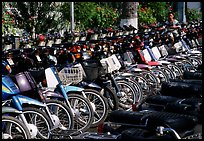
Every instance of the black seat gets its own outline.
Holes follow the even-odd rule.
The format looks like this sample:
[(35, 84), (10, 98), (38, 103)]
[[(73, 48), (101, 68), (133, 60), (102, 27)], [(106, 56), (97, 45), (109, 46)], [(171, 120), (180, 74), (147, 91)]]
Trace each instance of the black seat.
[(121, 135), (120, 139), (125, 140), (129, 140), (144, 139), (172, 139), (172, 136), (168, 135), (160, 136), (155, 136), (157, 135), (153, 132), (148, 131), (148, 130), (137, 128), (131, 128), (124, 130), (121, 134)]
[(175, 97), (169, 96), (155, 95), (153, 96), (147, 97), (145, 101), (147, 103), (156, 104), (161, 105), (165, 105), (169, 103), (174, 102), (180, 99)]
[(194, 84), (202, 85), (202, 80), (190, 79), (170, 79), (170, 82), (181, 82), (185, 83)]
[(202, 87), (201, 85), (188, 83), (182, 82), (163, 82), (161, 88), (160, 93), (162, 94), (160, 95), (173, 96), (180, 98), (186, 98), (195, 97), (202, 98)]
[(202, 80), (202, 72), (194, 72), (184, 71), (183, 75), (183, 79), (197, 79)]
[(108, 117), (108, 121), (127, 124), (132, 124), (139, 125), (141, 121), (141, 119), (145, 113), (146, 112), (138, 112), (130, 111), (118, 110), (114, 110), (116, 111), (112, 111)]
[(194, 116), (185, 115), (181, 114), (167, 112), (153, 111), (142, 111), (138, 112), (130, 111), (117, 110), (112, 112), (111, 112), (108, 118), (108, 121), (118, 123), (123, 125), (124, 124), (130, 124), (130, 125), (138, 127), (139, 126), (144, 128), (144, 127), (149, 130), (154, 130), (158, 127), (156, 126), (162, 126), (172, 128), (177, 131), (180, 132), (186, 131), (188, 130), (192, 130), (198, 122), (198, 118)]
[(192, 130), (196, 125), (198, 121), (197, 117), (193, 116), (185, 115), (174, 113), (165, 112), (153, 111), (155, 112), (151, 112), (144, 115), (141, 120), (141, 123), (146, 124), (147, 124), (147, 128), (152, 129), (156, 129), (157, 126), (162, 126), (172, 128), (178, 132), (184, 132), (182, 131)]

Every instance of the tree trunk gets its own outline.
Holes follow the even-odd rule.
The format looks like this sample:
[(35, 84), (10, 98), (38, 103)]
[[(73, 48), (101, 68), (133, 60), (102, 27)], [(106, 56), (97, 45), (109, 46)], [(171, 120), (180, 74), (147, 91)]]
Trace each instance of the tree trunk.
[(138, 13), (137, 15), (138, 4), (140, 3), (136, 2), (124, 2), (123, 5), (122, 13), (121, 17), (120, 26), (123, 27), (123, 25), (127, 25), (127, 26), (131, 25), (135, 27), (137, 30), (138, 28)]

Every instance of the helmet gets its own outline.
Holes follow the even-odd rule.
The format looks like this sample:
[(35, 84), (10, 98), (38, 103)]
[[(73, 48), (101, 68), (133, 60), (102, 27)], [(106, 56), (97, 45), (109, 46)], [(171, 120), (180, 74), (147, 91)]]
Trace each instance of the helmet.
[(40, 36), (39, 34), (39, 39), (40, 41), (44, 41), (45, 37), (41, 34)]

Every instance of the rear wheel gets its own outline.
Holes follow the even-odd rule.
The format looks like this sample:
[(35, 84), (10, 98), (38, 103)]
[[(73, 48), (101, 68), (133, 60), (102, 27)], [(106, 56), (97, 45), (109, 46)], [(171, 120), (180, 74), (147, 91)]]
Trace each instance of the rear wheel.
[(195, 68), (199, 67), (197, 66), (202, 64), (202, 61), (195, 57), (189, 57), (188, 59), (191, 63), (192, 61), (192, 63), (194, 66)]
[(176, 78), (180, 79), (182, 77), (183, 73), (182, 69), (178, 66), (174, 64), (169, 64), (166, 66), (176, 74)]
[(141, 77), (144, 77), (147, 81), (148, 84), (151, 88), (151, 90), (150, 90), (153, 95), (157, 90), (158, 92), (160, 85), (160, 81), (158, 77), (156, 75), (149, 71), (143, 71), (140, 73)]
[(138, 83), (142, 89), (143, 92), (141, 100), (142, 100), (147, 97), (147, 96), (151, 94), (152, 90), (151, 92), (151, 86), (149, 85), (147, 80), (139, 74), (135, 74), (133, 79), (138, 82)]
[(181, 60), (183, 61), (176, 62), (176, 66), (177, 65), (181, 68), (183, 72), (185, 71), (189, 71), (193, 70), (194, 72), (195, 68), (194, 65), (188, 60)]

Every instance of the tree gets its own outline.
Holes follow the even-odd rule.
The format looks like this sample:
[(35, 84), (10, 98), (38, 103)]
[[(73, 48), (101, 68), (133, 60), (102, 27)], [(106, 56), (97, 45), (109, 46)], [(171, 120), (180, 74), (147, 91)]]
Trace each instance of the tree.
[(41, 33), (45, 33), (49, 31), (50, 30), (59, 30), (59, 26), (58, 26), (60, 23), (61, 22), (59, 16), (58, 8), (56, 4), (56, 2), (17, 2), (16, 5), (17, 8), (20, 12), (22, 16), (21, 21), (20, 19), (19, 27), (24, 29), (28, 32), (32, 33), (34, 29), (37, 34)]
[(10, 3), (6, 2), (2, 2), (2, 35), (5, 35), (10, 33), (15, 34), (16, 30), (15, 32), (16, 23), (15, 21), (15, 17), (14, 13), (10, 10)]
[(131, 25), (135, 27), (136, 28), (138, 28), (138, 21), (137, 8), (139, 3), (137, 2), (123, 2), (123, 6), (121, 18), (120, 24), (121, 28), (123, 25), (127, 25), (127, 26)]

